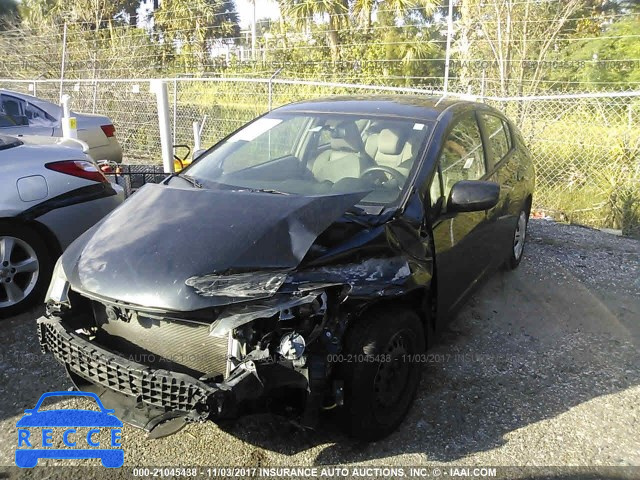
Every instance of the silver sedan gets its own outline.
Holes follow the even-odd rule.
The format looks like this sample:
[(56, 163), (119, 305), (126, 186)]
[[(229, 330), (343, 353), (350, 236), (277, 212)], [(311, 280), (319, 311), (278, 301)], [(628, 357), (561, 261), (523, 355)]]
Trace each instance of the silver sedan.
[(33, 137), (34, 142), (30, 144), (27, 136), (23, 139), (0, 135), (0, 319), (24, 310), (43, 297), (50, 280), (53, 266), (58, 256), (71, 242), (124, 201), (124, 194), (120, 186), (109, 183), (91, 158), (84, 154), (80, 143), (64, 139), (48, 139), (49, 144), (41, 137)]
[[(61, 124), (62, 110), (60, 106), (33, 96), (7, 90), (0, 89), (0, 134), (17, 136), (24, 135), (38, 135), (58, 137), (62, 137), (62, 129)], [(111, 120), (107, 116), (71, 112), (77, 120), (78, 138), (89, 145), (88, 155), (97, 161), (102, 160), (107, 160), (119, 163), (122, 161), (122, 149), (115, 135), (115, 128)]]

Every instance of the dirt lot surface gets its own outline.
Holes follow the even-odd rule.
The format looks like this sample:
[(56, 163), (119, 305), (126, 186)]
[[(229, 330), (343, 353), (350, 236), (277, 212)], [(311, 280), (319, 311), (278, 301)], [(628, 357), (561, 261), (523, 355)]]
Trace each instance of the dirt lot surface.
[[(348, 439), (330, 422), (317, 432), (301, 431), (282, 419), (266, 415), (245, 417), (225, 431), (212, 423), (190, 425), (176, 435), (150, 442), (141, 431), (125, 426), (123, 433), (125, 465), (223, 465), (272, 466), (362, 464), (377, 465), (497, 466), (512, 465), (640, 465), (640, 242), (588, 229), (535, 220), (530, 223), (526, 256), (517, 272), (497, 272), (478, 289), (441, 338), (425, 368), (418, 398), (401, 428), (386, 440), (364, 445)], [(25, 408), (32, 408), (43, 392), (71, 387), (61, 367), (51, 357), (40, 354), (35, 331), (37, 311), (0, 322), (0, 465), (12, 465), (16, 438), (15, 424)]]

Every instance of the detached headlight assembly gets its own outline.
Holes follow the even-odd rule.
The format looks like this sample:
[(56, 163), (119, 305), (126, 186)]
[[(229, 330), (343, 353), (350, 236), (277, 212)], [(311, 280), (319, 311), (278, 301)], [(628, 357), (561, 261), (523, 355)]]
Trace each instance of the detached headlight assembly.
[(287, 277), (287, 273), (279, 272), (252, 272), (248, 273), (225, 275), (207, 275), (190, 277), (185, 282), (185, 284), (194, 288), (197, 294), (207, 297), (220, 296), (242, 298), (263, 298), (273, 295), (281, 286)]
[(69, 291), (69, 283), (61, 263), (61, 259), (59, 258), (55, 265), (50, 285), (45, 298), (45, 304), (49, 302), (64, 303), (69, 303), (68, 293)]

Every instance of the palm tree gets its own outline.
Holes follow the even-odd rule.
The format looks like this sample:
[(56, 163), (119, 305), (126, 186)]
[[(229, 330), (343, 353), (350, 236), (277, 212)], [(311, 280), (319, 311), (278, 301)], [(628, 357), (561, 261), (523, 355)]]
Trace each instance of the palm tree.
[(318, 17), (323, 18), (328, 18), (327, 29), (327, 36), (332, 58), (335, 63), (339, 56), (339, 37), (338, 33), (342, 27), (348, 23), (348, 14), (349, 12), (347, 0), (280, 0), (281, 14), (291, 19), (298, 28), (306, 28), (313, 24)]
[(196, 59), (196, 66), (202, 69), (206, 68), (210, 53), (210, 45), (215, 39), (233, 38), (239, 35), (238, 17), (232, 0), (164, 0), (154, 14), (155, 28), (160, 32), (168, 47), (177, 47), (185, 55), (182, 55), (187, 67), (192, 67), (190, 59)]
[(440, 4), (441, 2), (437, 0), (355, 0), (353, 4), (353, 13), (362, 20), (368, 31), (371, 26), (371, 19), (374, 12), (379, 9), (392, 12), (396, 20), (402, 19), (412, 10), (421, 10), (428, 15), (432, 14)]
[(18, 4), (13, 0), (0, 0), (0, 30), (7, 28), (17, 21), (19, 17), (18, 8)]

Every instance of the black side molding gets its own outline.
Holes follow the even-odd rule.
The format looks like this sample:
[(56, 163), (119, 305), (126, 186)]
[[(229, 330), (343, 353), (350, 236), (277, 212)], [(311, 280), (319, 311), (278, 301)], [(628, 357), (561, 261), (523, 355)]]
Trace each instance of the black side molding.
[(52, 198), (31, 207), (17, 215), (16, 218), (23, 220), (33, 220), (53, 210), (77, 204), (111, 196), (118, 194), (110, 183), (96, 183), (94, 184), (78, 188)]

